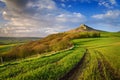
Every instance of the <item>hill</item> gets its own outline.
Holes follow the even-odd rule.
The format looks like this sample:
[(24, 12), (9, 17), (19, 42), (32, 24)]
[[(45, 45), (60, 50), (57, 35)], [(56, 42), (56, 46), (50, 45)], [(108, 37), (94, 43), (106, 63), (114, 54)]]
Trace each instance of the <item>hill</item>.
[(69, 31), (67, 31), (71, 33), (76, 32), (85, 32), (96, 31), (100, 31), (95, 29), (94, 29), (84, 24), (81, 24), (80, 27), (77, 28)]
[(40, 38), (36, 37), (0, 37), (0, 45), (4, 45), (16, 43), (24, 43), (25, 42), (37, 40), (43, 38), (41, 37), (42, 38), (38, 37)]
[(96, 30), (85, 25), (81, 25), (81, 26), (73, 30), (64, 32), (62, 33), (48, 35), (48, 36), (42, 39), (34, 41), (29, 42), (25, 44), (21, 45), (15, 47), (3, 54), (0, 55), (4, 58), (4, 62), (5, 61), (15, 60), (19, 58), (24, 58), (32, 55), (45, 53), (47, 52), (58, 51), (63, 50), (69, 48), (73, 46), (73, 43), (70, 41), (73, 39), (85, 38), (96, 37), (100, 37), (100, 32), (99, 32)]
[[(73, 42), (74, 46), (73, 48), (66, 50), (65, 50), (58, 52), (53, 52), (45, 54), (40, 55), (36, 57), (37, 56), (30, 58), (24, 59), (17, 61), (5, 63), (1, 65), (0, 66), (0, 73), (1, 71), (0, 79), (3, 80), (120, 80), (120, 37), (118, 33), (102, 32), (100, 38), (86, 38), (74, 39), (70, 41)], [(49, 35), (47, 38), (49, 37), (50, 39)]]

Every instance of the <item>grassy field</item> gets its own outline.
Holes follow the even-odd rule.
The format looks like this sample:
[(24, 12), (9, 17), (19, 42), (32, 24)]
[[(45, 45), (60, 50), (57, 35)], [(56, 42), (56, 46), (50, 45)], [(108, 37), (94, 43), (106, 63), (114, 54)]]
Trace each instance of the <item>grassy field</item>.
[(88, 49), (88, 56), (87, 54), (86, 58), (83, 63), (80, 69), (80, 72), (78, 69), (77, 73), (76, 71), (77, 75), (74, 75), (67, 80), (73, 80), (76, 76), (76, 80), (119, 80), (120, 78), (120, 61), (119, 63), (120, 59), (120, 37), (113, 33), (112, 32), (112, 37), (110, 32), (110, 35), (109, 33), (105, 34), (104, 32), (103, 36), (109, 35), (110, 36), (99, 38), (95, 38), (83, 39), (79, 39), (73, 40), (73, 42), (80, 46)]
[(55, 54), (47, 56), (43, 56), (41, 57), (28, 60), (25, 60), (17, 62), (4, 64), (0, 66), (0, 73), (1, 71), (0, 79), (5, 80), (33, 80), (33, 79), (36, 80), (57, 80), (61, 77), (63, 76), (69, 71), (79, 62), (83, 55), (85, 51), (85, 49), (79, 47), (75, 47), (72, 49), (67, 51), (59, 52)]
[(27, 42), (32, 40), (32, 41), (40, 39), (41, 38), (33, 37), (0, 37), (0, 45), (4, 45), (7, 44), (5, 45), (9, 44), (22, 43)]
[(14, 46), (19, 44), (10, 44), (6, 45), (0, 45), (0, 54), (5, 54), (3, 53), (11, 49), (13, 46)]
[(120, 33), (112, 33), (102, 32), (102, 37), (98, 38), (93, 38), (75, 39), (71, 41), (74, 43), (74, 48), (67, 50), (48, 55), (44, 54), (41, 56), (25, 59), (18, 61), (6, 63), (0, 65), (0, 80), (120, 80), (120, 38)]
[(13, 47), (17, 45), (19, 45), (27, 42), (37, 40), (41, 38), (34, 38), (30, 37), (32, 38), (23, 37), (19, 38), (15, 37), (0, 37), (0, 54), (5, 54), (3, 53), (9, 50)]

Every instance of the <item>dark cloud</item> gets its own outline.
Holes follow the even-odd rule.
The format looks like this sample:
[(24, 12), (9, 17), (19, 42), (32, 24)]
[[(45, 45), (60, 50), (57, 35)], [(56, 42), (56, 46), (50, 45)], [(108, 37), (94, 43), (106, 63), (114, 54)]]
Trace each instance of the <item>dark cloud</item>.
[(6, 0), (8, 6), (9, 5), (14, 5), (15, 7), (24, 8), (26, 5), (30, 0)]
[(34, 11), (28, 9), (30, 8), (27, 8), (27, 4), (32, 0), (5, 0), (5, 3), (7, 7), (7, 10), (13, 11), (13, 12), (18, 14), (25, 13), (32, 13)]

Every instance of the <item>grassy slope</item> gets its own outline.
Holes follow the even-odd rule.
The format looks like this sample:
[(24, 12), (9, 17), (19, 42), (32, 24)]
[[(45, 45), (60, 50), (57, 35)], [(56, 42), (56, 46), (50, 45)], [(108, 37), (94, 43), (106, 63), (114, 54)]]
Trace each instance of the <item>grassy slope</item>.
[[(83, 70), (82, 71), (81, 73), (77, 72), (78, 74), (77, 76), (73, 76), (78, 78), (76, 79), (83, 80), (89, 80), (87, 79), (92, 80), (119, 80), (120, 78), (120, 73), (119, 75), (120, 69), (120, 48), (119, 50), (120, 46), (120, 40), (119, 33), (103, 33), (102, 36), (104, 37), (100, 38), (95, 38), (83, 39), (79, 39), (73, 40), (76, 44), (82, 46), (80, 47), (88, 48), (89, 52), (90, 55), (86, 57), (88, 58), (84, 61), (83, 65), (84, 67), (84, 69), (80, 68)], [(71, 80), (71, 79), (72, 78), (68, 79)]]
[(5, 54), (3, 53), (11, 49), (12, 47), (17, 45), (20, 44), (20, 43), (16, 44), (10, 44), (4, 45), (0, 45), (0, 54)]
[(0, 75), (0, 79), (4, 80), (8, 79), (13, 80), (22, 80), (20, 79), (25, 80), (23, 79), (28, 80), (28, 79), (31, 80), (56, 80), (63, 76), (65, 74), (70, 70), (74, 67), (73, 66), (79, 62), (83, 55), (85, 50), (82, 48), (78, 47), (74, 47), (74, 48), (68, 51), (59, 52), (55, 54), (43, 57), (41, 57), (29, 60), (25, 60), (18, 62), (11, 63), (9, 64), (5, 64), (0, 66), (0, 71), (2, 75)]
[(116, 60), (119, 64), (117, 65), (120, 65), (118, 58), (119, 60), (120, 58), (120, 37), (104, 37), (102, 38), (96, 38), (82, 39), (75, 40), (74, 39), (75, 43), (80, 44), (83, 48), (83, 46), (89, 49), (92, 49), (97, 50), (104, 54), (111, 62), (113, 65), (114, 63), (114, 67), (116, 63), (115, 64)]
[(34, 38), (30, 37), (32, 38), (22, 37), (24, 38), (20, 37), (22, 38), (12, 37), (0, 37), (0, 54), (5, 54), (3, 53), (9, 50), (13, 47), (17, 45), (22, 44), (26, 42), (28, 42), (34, 40), (41, 39), (39, 38)]
[(10, 61), (18, 59), (20, 59), (32, 56), (33, 55), (42, 54), (47, 52), (58, 51), (66, 49), (72, 46), (73, 46), (73, 42), (72, 44), (71, 41), (72, 39), (81, 38), (85, 38), (96, 37), (100, 37), (100, 33), (95, 31), (90, 31), (92, 32), (87, 31), (89, 32), (74, 32), (72, 33), (66, 32), (55, 34), (48, 35), (48, 36), (42, 39), (34, 41), (29, 42), (25, 44), (17, 46), (5, 52), (4, 54), (0, 55), (4, 60), (4, 62)]
[(9, 44), (22, 43), (27, 42), (33, 40), (31, 41), (36, 40), (40, 39), (41, 38), (31, 37), (0, 37), (0, 45), (4, 45), (7, 44), (5, 45)]
[(41, 38), (30, 37), (26, 38), (28, 37), (0, 37), (0, 55), (1, 53), (5, 54), (3, 53), (9, 50), (14, 46), (25, 43), (31, 41), (37, 40)]
[[(1, 76), (0, 74), (0, 79), (4, 80), (8, 79), (9, 80), (47, 80), (57, 80), (61, 77), (63, 76), (73, 68), (73, 66), (79, 62), (83, 55), (85, 51), (85, 48), (88, 48), (89, 50), (88, 54), (85, 59), (84, 62), (80, 68), (80, 72), (76, 71), (77, 74), (73, 78), (69, 78), (67, 79), (72, 80), (76, 78), (76, 80), (108, 80), (115, 79), (113, 76), (117, 76), (116, 75), (114, 71), (120, 71), (120, 48), (119, 50), (120, 44), (120, 38), (118, 33), (102, 33), (102, 36), (104, 37), (99, 38), (95, 38), (77, 39), (73, 40), (75, 46), (76, 47), (70, 50), (61, 52), (51, 55), (43, 57), (36, 58), (28, 60), (25, 60), (17, 62), (6, 64), (1, 65), (0, 68)], [(107, 70), (111, 69), (111, 71), (109, 71)], [(114, 72), (112, 73), (110, 72), (112, 71)], [(113, 74), (112, 76), (111, 75), (112, 74)], [(107, 67), (108, 66), (110, 67)]]

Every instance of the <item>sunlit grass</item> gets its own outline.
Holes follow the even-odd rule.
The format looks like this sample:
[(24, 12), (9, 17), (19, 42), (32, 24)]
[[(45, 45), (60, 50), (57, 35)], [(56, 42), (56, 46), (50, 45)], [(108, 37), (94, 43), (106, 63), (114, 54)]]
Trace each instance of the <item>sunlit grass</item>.
[(8, 64), (7, 64), (0, 66), (0, 71), (2, 75), (0, 75), (0, 78), (3, 80), (9, 79), (14, 80), (19, 80), (23, 79), (28, 80), (28, 78), (30, 78), (29, 80), (34, 80), (32, 79), (39, 80), (49, 80), (47, 79), (52, 80), (52, 79), (54, 80), (58, 79), (64, 75), (70, 70), (79, 62), (83, 55), (85, 50), (84, 49), (79, 47), (76, 47), (68, 51), (59, 52), (55, 54), (47, 56), (44, 56), (39, 58), (28, 60), (27, 60), (20, 62), (21, 61), (14, 63), (16, 62)]
[[(104, 32), (103, 36), (110, 35), (112, 35), (110, 38), (110, 36), (108, 37), (94, 38), (76, 39), (72, 40), (72, 43), (73, 41), (75, 47), (72, 49), (60, 52), (57, 52), (53, 54), (51, 52), (50, 56), (49, 54), (43, 54), (43, 55), (39, 57), (35, 57), (30, 59), (25, 59), (21, 61), (12, 62), (4, 64), (0, 66), (0, 73), (1, 71), (0, 79), (5, 80), (58, 80), (62, 77), (74, 67), (81, 59), (84, 53), (86, 48), (89, 50), (89, 55), (86, 56), (84, 63), (82, 63), (83, 67), (79, 68), (81, 69), (81, 75), (77, 75), (79, 80), (103, 80), (103, 79), (107, 80), (111, 80), (111, 79), (107, 72), (106, 66), (110, 66), (111, 65), (113, 68), (113, 69), (119, 73), (120, 71), (120, 37), (115, 34), (116, 36), (113, 37), (113, 36), (110, 32), (110, 34), (105, 34)], [(105, 65), (107, 64), (104, 61), (104, 57), (105, 58), (110, 65)], [(101, 61), (102, 69), (99, 70), (100, 64)], [(104, 74), (104, 78), (101, 77), (101, 74)], [(104, 56), (100, 56), (101, 53)], [(99, 61), (100, 58), (100, 63)], [(96, 52), (97, 51), (99, 52)], [(100, 54), (99, 53), (100, 51)]]
[(19, 45), (17, 44), (8, 44), (4, 45), (0, 45), (0, 54), (1, 54), (9, 50), (14, 46)]

